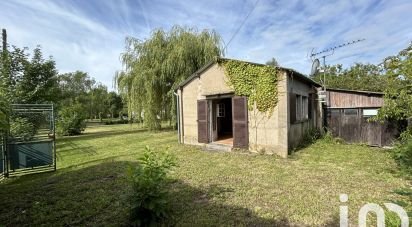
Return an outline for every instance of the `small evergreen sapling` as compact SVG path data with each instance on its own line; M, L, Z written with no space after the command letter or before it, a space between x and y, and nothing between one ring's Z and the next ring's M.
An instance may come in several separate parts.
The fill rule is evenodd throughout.
M160 152L153 151L150 147L146 146L143 156L138 159L138 165L128 167L127 175L132 188L131 198L131 220L133 225L144 226L156 225L158 223L163 221L170 216L170 210L168 205L167 174L172 167L176 166L174 157L167 152L162 151Z

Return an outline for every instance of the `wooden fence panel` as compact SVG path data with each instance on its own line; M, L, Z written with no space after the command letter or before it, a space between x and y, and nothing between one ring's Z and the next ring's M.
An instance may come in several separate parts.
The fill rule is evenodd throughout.
M379 146L379 147L391 145L394 140L396 139L399 134L398 124L395 122L387 122L383 123L368 121L369 117L362 116L362 112L361 109L358 109L358 113L350 115L350 114L345 115L345 109L327 109L327 126L333 136L339 137L350 143L364 143L373 146ZM352 112L355 109L351 108Z

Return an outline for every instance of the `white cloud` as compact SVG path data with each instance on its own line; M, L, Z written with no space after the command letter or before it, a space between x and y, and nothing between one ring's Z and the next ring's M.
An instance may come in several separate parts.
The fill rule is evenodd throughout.
M141 0L135 1L120 0L116 1L13 1L0 1L0 26L7 28L10 44L33 48L38 44L42 45L44 54L54 56L60 72L82 70L111 87L114 72L120 68L119 56L123 49L125 36L130 35L143 39L148 37L152 29L157 28L168 29L175 24L203 29L215 29L227 43L256 1L252 0L239 1L235 0L223 1L218 0L192 1L179 0L175 1L156 0L150 1ZM358 38L367 38L364 42L337 50L333 56L326 58L330 64L343 63L346 67L356 62L366 62L377 63L386 56L395 54L412 40L411 34L412 21L408 19L412 6L412 2L407 0L381 1L368 0L362 1L338 1L334 2L316 1L280 0L275 2L268 0L260 0L256 8L229 46L227 56L257 62L264 62L274 56L284 66L308 73L311 65L306 56L313 47L319 50Z

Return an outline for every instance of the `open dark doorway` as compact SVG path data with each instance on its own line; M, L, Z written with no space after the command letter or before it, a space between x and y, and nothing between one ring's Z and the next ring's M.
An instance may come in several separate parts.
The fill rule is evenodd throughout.
M219 99L214 101L214 121L215 119L214 126L214 130L216 134L214 136L215 140L213 140L217 143L220 143L228 145L233 145L233 125L232 120L233 122L232 115L232 99L230 98L222 98L224 99Z

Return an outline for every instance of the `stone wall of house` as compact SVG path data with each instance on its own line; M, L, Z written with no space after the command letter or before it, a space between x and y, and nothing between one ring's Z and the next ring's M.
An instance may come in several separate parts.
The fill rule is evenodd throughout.
M191 82L187 84L181 92L181 124L183 125L182 130L182 143L186 144L190 144L197 145L198 143L197 119L197 101L200 97L199 92L200 82L200 78L194 78Z
M270 117L267 116L267 114L260 112L255 109L249 110L249 150L259 152L270 154L276 154L282 157L287 157L288 153L288 136L287 129L288 131L287 93L287 73L282 71L277 75L279 76L278 87L278 103Z
M288 147L290 151L297 147L301 143L303 138L308 131L312 128L316 127L321 128L322 117L321 112L321 106L318 102L316 96L317 98L317 89L312 85L302 81L302 80L297 77L294 77L293 74L289 74L288 79L288 96L293 95L299 95L307 97L311 94L315 96L312 106L312 115L310 119L294 122L292 123L290 120L290 103L288 103L288 112L289 118L288 123L289 127L288 132Z
M295 89L303 90L301 92L308 92L304 84L297 86L294 85L289 88L288 72L284 71L280 71L279 77L278 88L279 101L277 106L269 118L264 114L253 109L248 111L249 125L249 150L258 152L262 152L272 154L276 154L282 157L287 157L289 148L289 135L301 137L302 133L296 128L299 126L290 126L289 122L288 105L288 94L290 88ZM183 87L179 94L181 98L181 114L180 119L182 131L181 141L186 144L199 145L203 145L198 143L197 118L197 100L205 99L210 95L215 95L233 93L233 90L227 84L226 77L223 69L218 64L214 64L204 71L197 77ZM295 133L288 133L289 129L299 131Z
M190 82L183 87L183 90L178 91L182 98L181 118L181 122L183 130L182 142L186 144L199 145L198 141L197 120L197 100L206 99L206 96L211 95L232 93L234 91L226 84L226 78L224 73L224 69L217 64L214 64L200 74L198 78L195 78Z
M217 64L213 64L210 68L203 72L200 76L200 87L199 89L201 97L199 98L206 98L207 95L210 95L225 94L234 92L234 90L227 85L227 79L223 68Z

